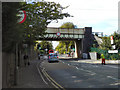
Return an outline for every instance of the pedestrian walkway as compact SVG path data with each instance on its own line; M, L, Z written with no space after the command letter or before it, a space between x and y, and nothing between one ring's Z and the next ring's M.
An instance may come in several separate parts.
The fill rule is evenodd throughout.
M41 60L35 60L31 61L29 66L24 67L20 68L18 72L18 76L17 85L13 87L16 88L50 88L50 86L49 86L43 82L43 81L40 75L36 66L40 61Z
M102 62L102 60L94 60L88 59L86 60L78 60L78 62L91 63L97 64L101 64ZM105 60L105 63L108 64L120 64L120 60Z
M64 57L66 56L62 57L64 56L58 58L61 60L72 60L73 61L74 59L75 62L88 63L101 64L102 62L102 60L97 60L85 59L81 59L69 57ZM120 60L105 60L105 63L108 64L120 64Z

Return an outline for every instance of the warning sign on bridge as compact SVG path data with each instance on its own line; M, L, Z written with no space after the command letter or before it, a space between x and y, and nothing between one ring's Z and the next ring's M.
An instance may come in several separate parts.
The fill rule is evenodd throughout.
M59 32L57 32L56 35L59 36L62 34Z

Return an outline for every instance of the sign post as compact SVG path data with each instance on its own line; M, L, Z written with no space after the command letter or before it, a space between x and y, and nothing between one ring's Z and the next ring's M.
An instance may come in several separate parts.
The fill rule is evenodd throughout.
M108 53L118 53L118 50L108 50Z
M112 43L114 43L113 40L113 36L111 36L110 39L111 39L112 49L115 49L113 50L108 50L108 53L118 53L118 50L115 50L116 46Z

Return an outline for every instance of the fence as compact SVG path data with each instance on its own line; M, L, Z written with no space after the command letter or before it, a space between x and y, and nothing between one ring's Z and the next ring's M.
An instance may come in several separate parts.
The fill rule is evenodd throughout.
M120 60L120 50L118 50L118 53L108 53L108 50L104 50L97 48L91 48L91 52L97 52L99 54L104 54L105 58L105 59L112 60Z

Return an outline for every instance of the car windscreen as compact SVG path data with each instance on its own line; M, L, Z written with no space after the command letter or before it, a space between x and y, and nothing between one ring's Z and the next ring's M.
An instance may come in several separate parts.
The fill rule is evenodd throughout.
M59 56L56 54L49 54L49 56Z

